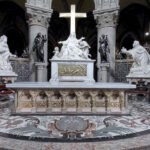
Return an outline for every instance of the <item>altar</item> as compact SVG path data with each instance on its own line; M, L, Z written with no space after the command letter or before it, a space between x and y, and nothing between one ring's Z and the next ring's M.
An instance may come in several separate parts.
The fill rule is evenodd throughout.
M31 115L40 114L95 114L129 114L127 95L126 91L130 89L134 89L137 87L134 85L119 83L94 83L90 84L76 83L72 84L68 83L60 83L56 84L44 83L14 83L12 84L8 84L7 87L15 90L15 105L12 113L27 114L33 114Z
M33 115L40 114L46 115L50 114L57 115L63 115L61 114L69 115L73 114L78 115L88 114L93 115L93 114L100 115L104 114L113 115L115 114L120 115L129 114L128 100L128 96L127 91L131 89L135 89L137 87L135 85L119 83L104 83L100 82L96 83L94 77L94 64L95 60L92 59L90 52L90 46L87 42L84 37L77 39L76 35L75 18L82 17L86 17L86 13L75 13L75 5L71 5L71 13L60 13L60 17L67 17L71 18L71 22L70 33L69 37L64 41L57 42L59 46L54 48L54 56L50 59L51 63L51 75L50 82L40 82L46 72L44 72L45 65L44 56L44 44L46 40L46 36L45 36L40 33L38 33L34 40L34 45L33 49L37 52L37 61L41 61L34 64L40 64L40 67L36 67L37 69L37 77L40 77L37 82L19 83L8 84L6 88L10 88L15 91L15 102L12 110L12 114L29 114ZM107 47L104 46L104 52L106 47L108 50L108 40L106 37L105 42ZM103 73L102 74L107 77L106 69L102 69ZM109 62L106 63L109 69ZM38 41L42 41L41 43Z

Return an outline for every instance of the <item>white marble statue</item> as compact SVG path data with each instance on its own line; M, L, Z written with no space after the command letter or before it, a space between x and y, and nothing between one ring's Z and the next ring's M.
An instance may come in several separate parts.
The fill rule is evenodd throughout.
M132 66L130 71L130 75L132 74L133 76L144 75L142 76L149 75L150 75L150 55L144 47L140 45L139 41L134 41L133 45L133 49L129 50L127 50L127 49L123 47L121 51L123 53L129 55L131 55L134 61L133 65Z
M9 61L9 57L11 57L9 56L16 57L15 55L11 54L11 51L10 53L9 48L7 42L7 37L4 35L0 37L0 71L12 71L12 67L10 62Z
M60 53L58 47L55 48L54 53L54 57L52 59L69 60L86 60L90 59L89 56L90 56L89 51L90 46L88 44L84 39L83 36L81 39L77 39L75 34L71 34L67 40L65 41L60 41L59 44L62 44L62 49L61 47Z

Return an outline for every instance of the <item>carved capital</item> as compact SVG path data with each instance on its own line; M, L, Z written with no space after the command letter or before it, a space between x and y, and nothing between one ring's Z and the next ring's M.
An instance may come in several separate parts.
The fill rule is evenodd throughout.
M33 6L35 9L35 7L39 8L43 8L49 10L51 9L52 4L52 0L26 0L26 6Z
M34 8L28 6L27 9L28 23L31 27L31 25L36 25L43 26L47 28L48 28L50 19L53 11L51 10L38 9Z
M95 5L95 9L97 10L101 10L101 11L114 9L119 8L119 1L121 0L94 0Z
M118 20L118 11L115 11L111 12L101 13L97 13L95 14L95 18L97 23L97 27L99 28L110 27L116 27Z

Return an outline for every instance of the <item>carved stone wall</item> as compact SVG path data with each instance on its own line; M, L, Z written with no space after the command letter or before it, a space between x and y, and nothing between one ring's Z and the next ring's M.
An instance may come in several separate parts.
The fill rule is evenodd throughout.
M117 113L121 114L126 113L126 102L125 91L123 90L96 90L91 90L71 89L73 90L68 89L64 89L54 90L55 89L47 90L39 90L29 89L31 90L18 89L16 92L16 102L15 111L19 113L70 113L68 112L75 113L88 113L113 114Z

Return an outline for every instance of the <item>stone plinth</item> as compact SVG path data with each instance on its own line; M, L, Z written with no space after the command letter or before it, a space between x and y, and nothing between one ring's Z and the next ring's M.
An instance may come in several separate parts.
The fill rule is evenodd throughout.
M93 76L94 74L94 64L95 60L53 60L52 58L51 63L51 78L50 82L52 83L65 82L81 82L94 83L95 81Z
M136 76L138 77L132 76L126 76L127 81L131 84L133 83L137 85L139 82L144 82L145 86L146 85L150 83L150 76L148 77L149 76L145 77L144 76L142 77L138 76L140 77Z
M11 82L12 83L16 80L18 75L14 72L12 71L0 71L0 82L2 83L6 83Z
M81 83L60 83L56 84L44 83L16 83L12 84L8 84L7 87L12 89L16 91L15 102L15 108L13 112L13 113L17 113L22 114L20 113L33 114L39 113L50 114L67 114L71 113L78 114L82 114L86 113L91 114L127 114L129 113L128 106L126 90L133 89L137 88L136 87L135 85L114 83L95 83L91 84Z
M47 66L47 63L42 63L38 62L36 63L35 64L36 68L36 72L37 82L46 82L44 77L44 75L45 77L44 72Z
M144 96L145 99L149 101L150 99L150 77L146 76L148 77L141 76L140 78L140 76L134 77L128 76L126 77L128 82L132 84L134 84L138 87L134 90L131 90L129 91L131 96L135 99L138 99L139 94L140 95Z
M110 64L108 63L102 63L104 64L100 64L102 77L102 82L108 82L108 70L110 66Z

